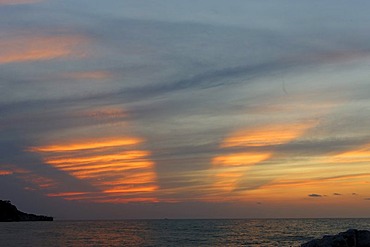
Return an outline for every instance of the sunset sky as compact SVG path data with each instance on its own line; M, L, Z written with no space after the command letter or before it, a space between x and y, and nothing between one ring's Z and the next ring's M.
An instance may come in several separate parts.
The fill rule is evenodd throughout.
M0 199L9 199L23 211L51 215L58 219L193 218L326 217L370 217L370 3L365 1L331 0L324 1L254 0L0 0Z

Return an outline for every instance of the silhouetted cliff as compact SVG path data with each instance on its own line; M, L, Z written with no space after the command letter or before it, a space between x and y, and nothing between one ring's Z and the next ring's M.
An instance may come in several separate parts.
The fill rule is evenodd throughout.
M16 207L16 206L12 205L10 201L4 201L0 200L0 222L22 221L53 221L53 217L43 216L39 215L29 214L19 211Z

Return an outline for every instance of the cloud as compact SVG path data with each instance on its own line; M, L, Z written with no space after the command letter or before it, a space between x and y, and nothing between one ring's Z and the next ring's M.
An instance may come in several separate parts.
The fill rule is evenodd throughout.
M336 163L352 163L369 162L370 160L370 144L366 144L360 147L358 147L354 150L347 151L333 156L329 158L329 162Z
M95 139L81 141L77 141L72 143L56 145L52 145L37 147L33 147L29 148L29 151L36 152L57 152L74 151L94 149L101 149L113 147L131 145L135 145L141 142L142 142L142 140L138 138L130 138L124 137L126 138L117 138L107 139L109 138L104 139L94 140Z
M334 196L341 196L343 194L337 193L333 193Z
M38 3L43 1L45 0L0 0L0 5L14 5L25 4L29 4Z
M272 184L268 184L265 186L290 187L302 187L311 186L316 184L320 185L326 183L335 182L333 183L355 180L360 180L360 181L365 178L369 178L370 177L370 173L366 173L352 174L346 173L348 174L336 176L330 176L314 178L306 179L296 179L276 180L271 183ZM352 193L352 195L357 195L356 193Z
M243 153L235 153L227 155L222 156L218 156L213 159L212 164L215 166L223 166L227 167L242 166L247 166L256 164L265 160L271 157L271 153L255 153L245 152Z
M4 170L0 170L0 176L10 175L14 173L12 171Z
M109 71L100 70L96 70L94 71L87 71L71 72L63 74L62 77L65 77L66 79L81 80L105 80L110 78L114 75Z
M248 128L247 130L237 131L233 133L227 138L223 142L222 147L245 146L257 147L275 145L279 145L287 143L301 136L309 129L316 125L315 121L308 122L302 123L296 123L286 124L288 123L256 127L258 128Z
M304 123L295 123L273 124L256 127L245 128L240 131L233 131L232 134L225 138L220 145L220 149L229 154L222 155L220 154L212 159L213 169L215 174L214 183L214 188L223 191L232 191L237 192L259 188L272 179L261 178L256 181L251 178L248 179L253 180L254 186L246 181L245 177L250 177L249 173L254 167L265 162L271 162L274 158L275 150L265 150L265 147L282 145L286 144L299 138L309 129L316 125L316 121L307 121ZM247 148L256 148L255 152L247 151ZM243 151L236 152L235 147Z
M110 139L106 138L102 139L101 138L85 140L75 140L70 143L64 143L57 145L53 145L29 148L33 152L40 153L44 158L45 163L80 180L85 181L94 187L100 192L82 191L67 191L47 194L51 197L61 197L67 200L84 200L98 202L102 202L123 203L135 201L153 201L154 197L153 194L158 188L156 181L156 174L154 170L154 163L149 158L150 152L138 149L136 147L142 140L135 138L114 138Z
M321 197L324 195L316 194L310 194L307 196L312 197Z
M270 30L259 30L207 25L196 23L175 23L149 20L135 20L122 18L110 18L102 15L102 21L98 22L93 19L89 19L92 24L85 27L84 32L99 42L110 46L97 46L95 50L106 59L108 65L117 66L113 61L120 64L124 70L126 66L148 66L144 73L138 73L128 72L133 75L125 76L125 87L89 95L90 99L113 98L127 101L136 100L188 90L208 89L218 87L228 87L251 83L253 79L280 72L293 70L323 63L332 63L335 56L335 62L344 61L349 57L356 57L349 54L368 54L362 50L356 52L356 47L336 48L331 49L294 44L294 47L300 47L299 51L292 50L292 45L286 44L292 41L288 34L283 34ZM254 61L247 60L251 56L249 46L257 50L260 57ZM74 74L70 77L104 77L105 75ZM273 45L265 40L271 40L271 36L278 41ZM143 54L135 54L144 48L148 50ZM224 37L238 37L226 41ZM276 52L284 54L276 57ZM269 52L264 48L269 46ZM209 44L204 47L203 43ZM217 58L222 56L222 60Z
M49 60L68 57L78 57L84 55L76 50L77 46L84 44L86 44L86 39L81 36L67 35L48 35L23 33L25 34L12 34L5 37L0 37L0 52L2 55L0 58L0 64L18 63L22 62L41 61Z

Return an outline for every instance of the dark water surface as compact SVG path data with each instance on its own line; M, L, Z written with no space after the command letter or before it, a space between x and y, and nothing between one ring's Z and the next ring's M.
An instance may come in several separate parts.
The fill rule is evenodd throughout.
M370 219L245 219L235 220L133 220L111 221L65 221L43 222L22 222L0 223L0 246L119 246L298 246L303 243L326 234L334 234L352 228L370 230Z

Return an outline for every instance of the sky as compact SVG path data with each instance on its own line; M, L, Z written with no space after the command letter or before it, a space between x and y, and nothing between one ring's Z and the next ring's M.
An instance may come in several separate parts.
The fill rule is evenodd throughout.
M336 0L317 1L267 0L156 0L0 0L0 199L10 200L23 211L51 215L58 219L213 218L337 217L370 217L370 57L369 2Z

